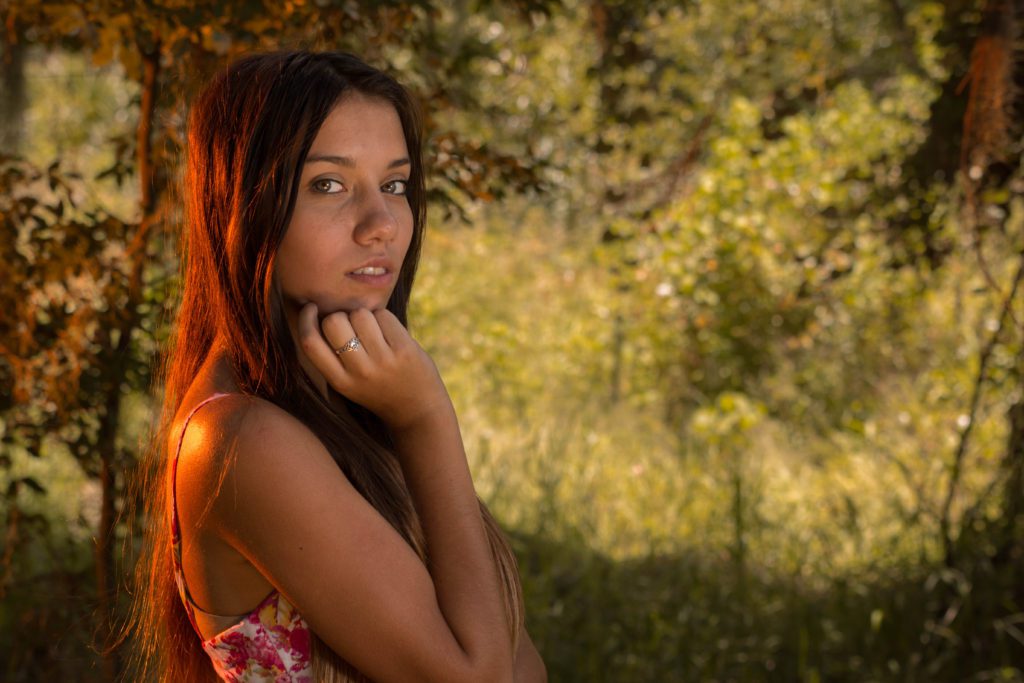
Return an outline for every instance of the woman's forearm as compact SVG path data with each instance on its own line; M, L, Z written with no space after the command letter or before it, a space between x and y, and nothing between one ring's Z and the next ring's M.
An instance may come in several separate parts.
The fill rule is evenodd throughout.
M475 680L512 681L514 655L508 629L499 576L489 545L467 462L455 412L448 400L443 406L413 424L393 433L398 457L425 534L430 574L434 583L439 607L464 653Z
M518 650L515 658L514 683L546 683L547 679L546 667L535 645L524 627L520 633Z

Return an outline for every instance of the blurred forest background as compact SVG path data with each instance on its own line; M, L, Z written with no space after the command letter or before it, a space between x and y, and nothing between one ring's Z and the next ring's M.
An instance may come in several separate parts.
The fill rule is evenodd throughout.
M153 361L172 327L177 288L178 184L186 106L204 79L239 53L285 46L352 50L399 75L421 98L427 113L432 210L411 328L437 361L455 399L479 490L514 538L527 593L529 627L555 681L1024 681L1024 193L1020 0L455 0L206 0L2 0L0 59L0 680L113 681L125 653L97 654L125 602L134 541L120 512L160 402Z

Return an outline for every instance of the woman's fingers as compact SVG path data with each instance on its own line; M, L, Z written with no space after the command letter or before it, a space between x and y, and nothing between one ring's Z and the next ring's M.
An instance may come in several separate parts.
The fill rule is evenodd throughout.
M300 311L298 320L299 340L302 350L310 361L324 376L329 383L340 391L348 384L348 378L345 369L338 361L336 355L321 331L316 304L308 303Z
M348 313L341 311L333 312L319 319L315 305L308 304L300 311L299 326L300 344L307 357L335 390L374 412L386 422L394 425L405 424L437 406L450 405L446 391L432 362L394 315L387 311L358 310ZM357 347L344 350L353 338L361 340Z
M411 337L408 331L394 315L386 309L381 309L372 313L382 334L383 338L392 349L397 349L407 341L412 341Z
M320 322L325 338L337 355L339 360L350 372L365 378L379 374L381 370L390 367L393 356L372 313L368 310L360 309L350 312L339 311L328 315Z
M325 340L338 358L361 351L361 347L346 351L342 350L351 340L357 336L346 312L338 311L326 315L319 323Z
M348 320L353 330L370 357L381 361L385 359L389 351L388 345L373 313L367 309L359 309L348 314Z

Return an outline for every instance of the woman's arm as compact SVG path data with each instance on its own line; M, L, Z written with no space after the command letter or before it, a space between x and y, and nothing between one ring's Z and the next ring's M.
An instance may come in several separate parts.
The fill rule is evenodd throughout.
M514 677L515 683L547 683L547 672L541 656L524 627L520 632L519 645L515 660L515 672Z
M478 502L471 480L454 411L449 406L393 433L402 468L425 534L429 557L429 568L441 611L466 657L487 667L496 677L479 680L503 680L512 674L512 651L499 577L486 536ZM449 453L454 457L436 457L441 452Z
M306 307L300 320L302 350L333 387L376 413L391 427L406 481L423 526L428 545L429 567L425 567L410 546L349 483L316 437L286 412L262 402L249 411L237 434L237 452L214 506L210 526L258 568L293 604L325 643L376 681L512 681L519 664L511 648L498 573L491 556L452 405L431 361L390 313L364 311L324 321L324 330L337 346L351 336L340 323L348 323L363 342L363 349L349 352L339 361L316 327L316 312Z

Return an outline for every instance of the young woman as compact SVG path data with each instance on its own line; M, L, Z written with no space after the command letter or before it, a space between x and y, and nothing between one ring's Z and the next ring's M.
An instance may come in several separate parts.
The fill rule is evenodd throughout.
M475 494L452 404L434 365L404 326L424 228L425 200L420 124L408 93L388 76L348 54L295 52L250 56L235 63L210 84L192 108L188 136L182 302L166 364L163 439L148 496L149 555L138 596L141 677L172 681L519 681L544 681L544 667L524 628L520 585L512 552Z

